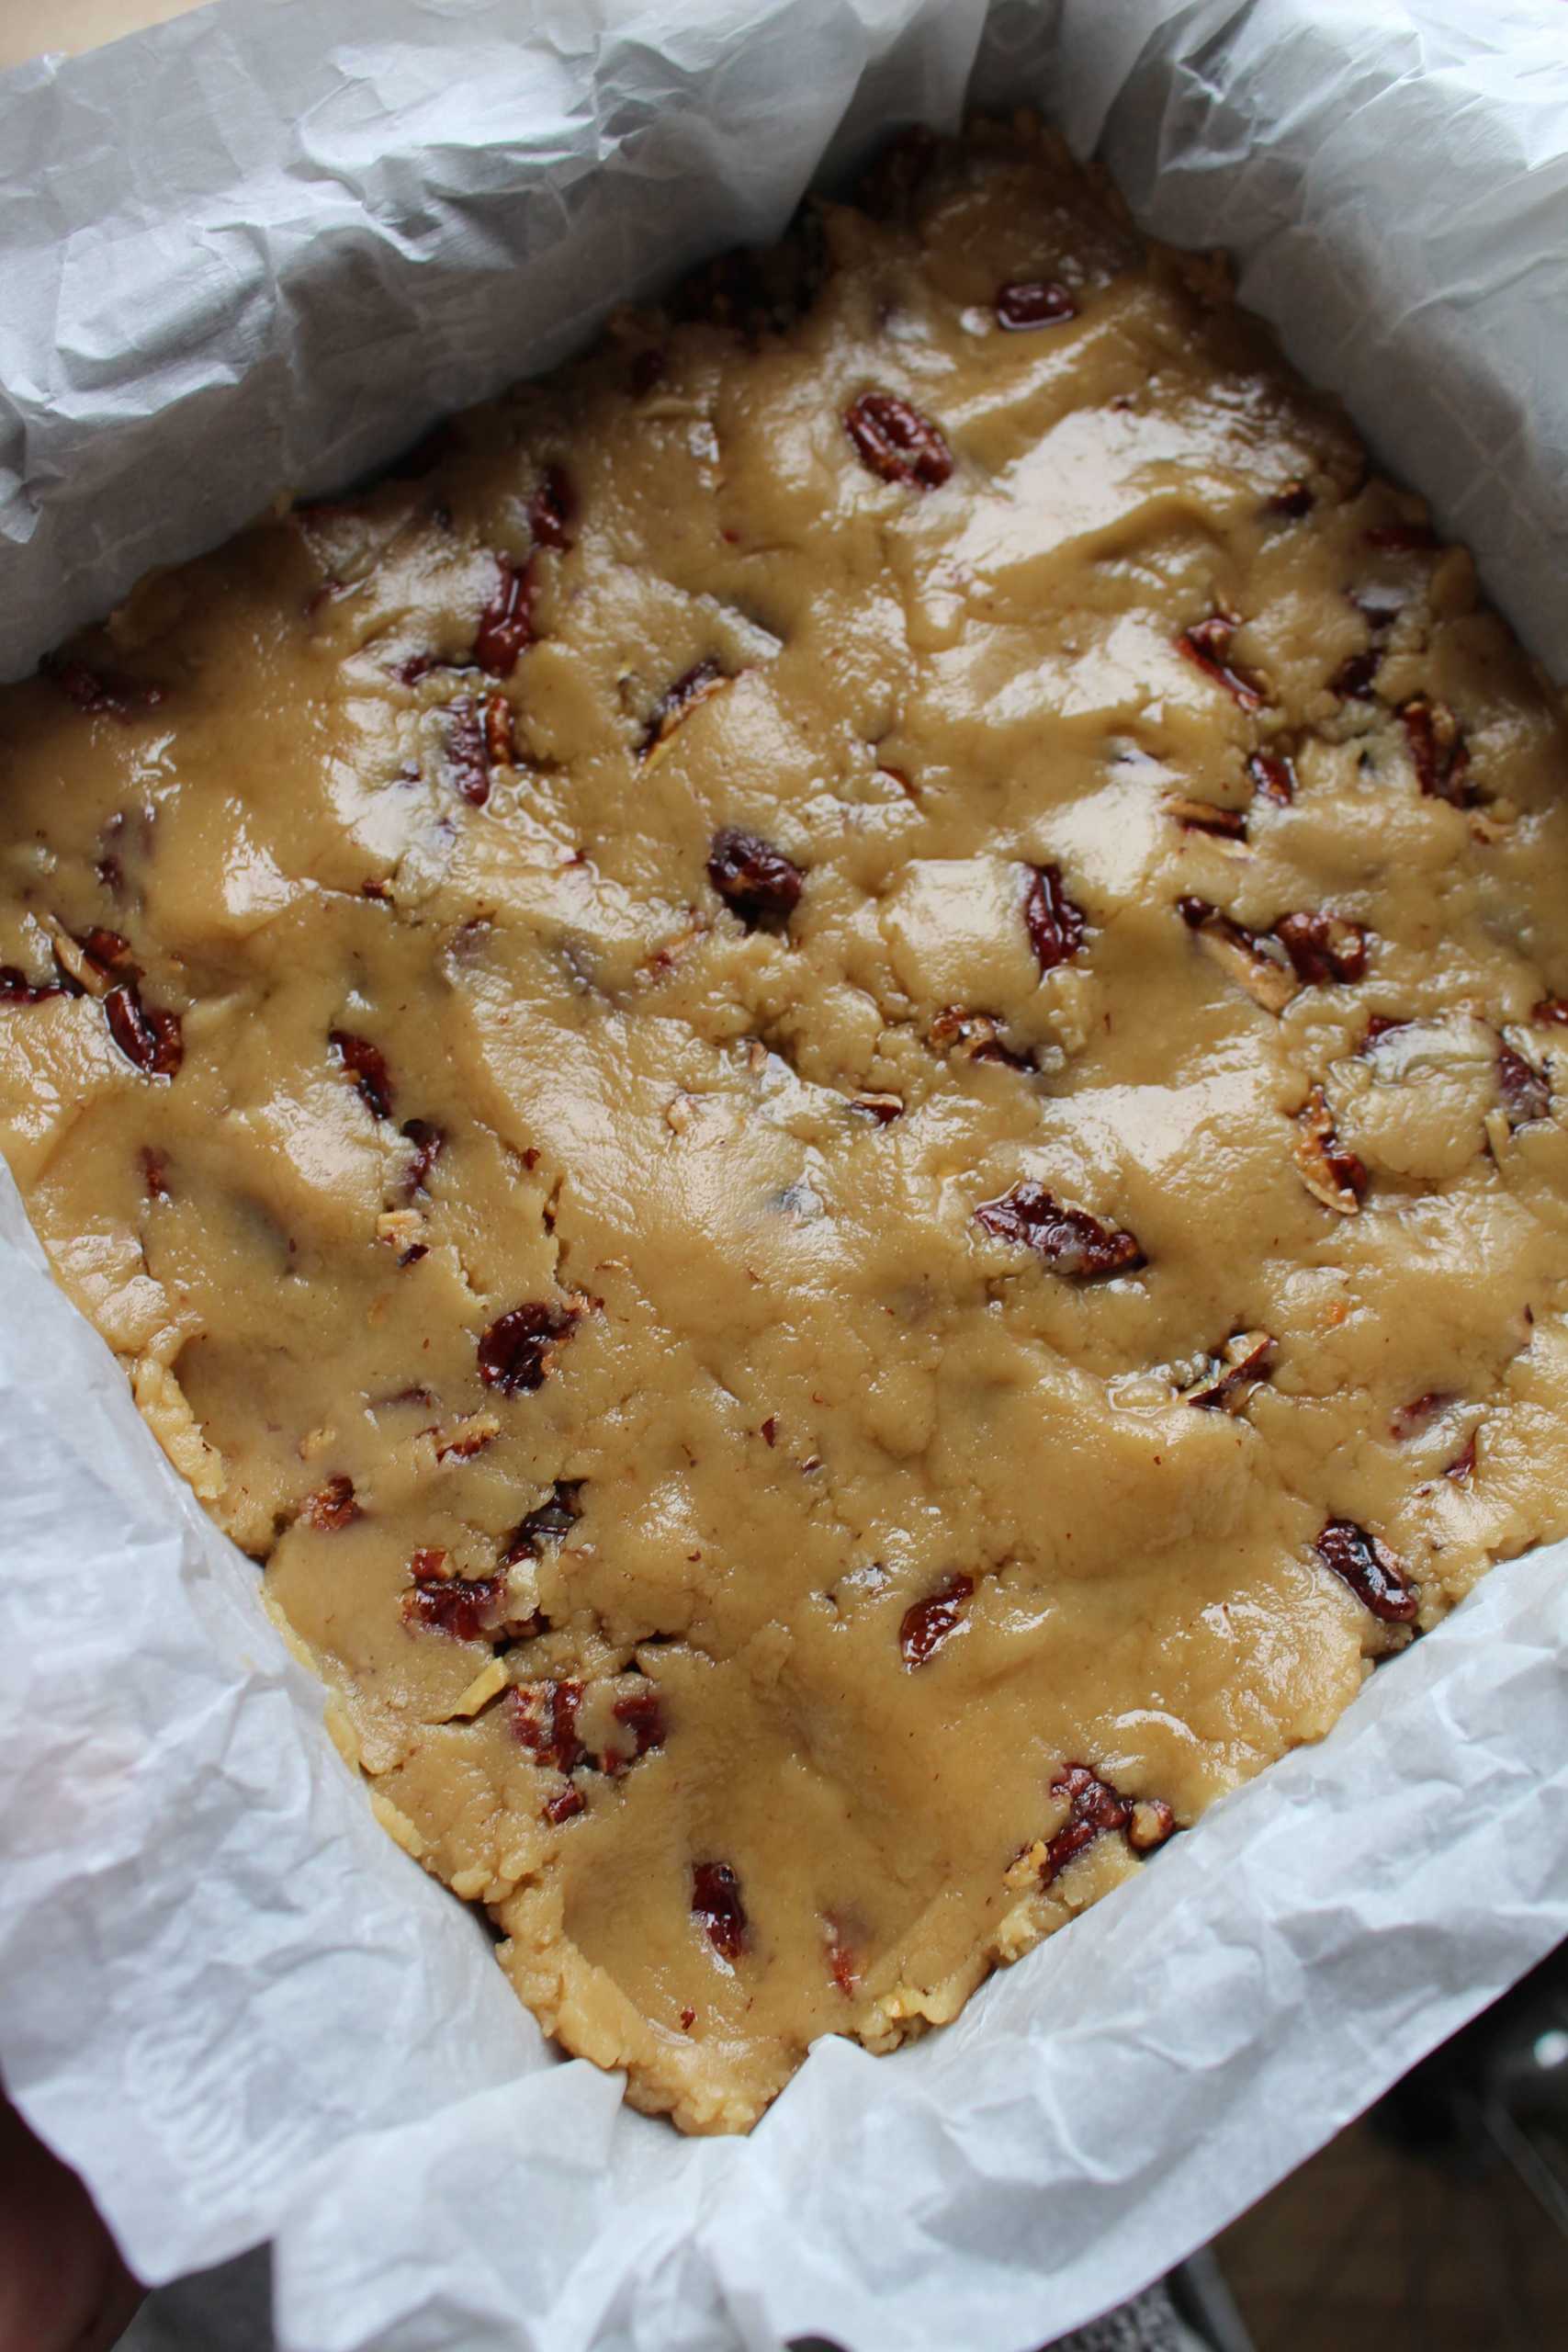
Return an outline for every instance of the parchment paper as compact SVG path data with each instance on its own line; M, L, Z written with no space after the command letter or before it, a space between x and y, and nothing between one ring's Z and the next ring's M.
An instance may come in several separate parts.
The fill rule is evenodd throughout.
M1499 1570L1449 1623L1383 1670L1332 1736L1220 1805L1138 1878L982 1993L954 2027L886 2061L826 2041L750 2142L689 2143L621 2107L616 2081L553 2056L503 1984L478 1925L387 1841L321 1731L319 1696L255 1608L254 1570L218 1536L157 1452L107 1351L53 1286L7 1183L0 1201L0 2061L18 2103L89 2179L136 2267L158 2279L273 2237L284 2352L672 2352L827 2335L859 2352L1019 2352L1121 2299L1211 2234L1568 1931L1568 1566L1559 1546ZM730 0L730 6L510 6L480 0L237 0L76 61L0 81L0 660L15 671L146 568L209 543L288 486L329 488L410 440L430 416L560 354L608 307L716 245L772 233L815 172L838 170L888 119L954 119L968 75L990 103L1034 98L1111 159L1150 226L1245 255L1244 289L1483 557L1489 586L1547 658L1568 669L1568 593L1553 560L1568 503L1568 69L1552 0L1470 6L1314 0Z

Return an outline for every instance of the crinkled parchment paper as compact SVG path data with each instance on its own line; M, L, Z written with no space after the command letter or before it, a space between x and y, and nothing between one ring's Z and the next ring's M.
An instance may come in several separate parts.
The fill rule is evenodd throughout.
M553 2055L502 1984L478 1924L386 1840L321 1729L321 1699L256 1608L253 1577L164 1464L107 1351L53 1286L7 1183L0 1213L0 2058L19 2103L89 2178L136 2267L157 2279L273 2237L287 2352L570 2352L768 2346L810 2332L868 2352L1016 2352L1121 2299L1220 2227L1568 1930L1568 1576L1560 1548L1506 1566L1438 1631L1382 1671L1333 1735L1220 1805L1137 1879L983 1991L953 2027L885 2061L825 2041L750 2142L688 2143L620 2106L616 2081ZM729 0L729 6L505 6L491 0L232 0L100 53L0 81L0 664L15 671L158 562L212 542L287 486L326 489L407 443L431 415L560 355L618 300L717 244L771 234L813 173L842 167L887 120L955 118L967 79L991 103L1033 98L1109 158L1150 226L1242 255L1244 290L1481 557L1489 585L1546 660L1568 670L1568 66L1553 0Z

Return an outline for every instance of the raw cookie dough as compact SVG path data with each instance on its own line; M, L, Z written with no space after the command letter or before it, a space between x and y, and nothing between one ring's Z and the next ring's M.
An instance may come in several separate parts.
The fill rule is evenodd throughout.
M123 1359L152 1424L321 1668L393 1834L501 1931L500 1962L545 2027L691 2131L749 2126L823 2032L891 2049L1116 1883L1215 1796L1331 1724L1380 1658L1441 1617L1494 1559L1568 1530L1568 1148L1555 1098L1568 1026L1568 837L1559 707L1412 499L1374 478L1342 417L1295 384L1210 264L1143 247L1111 198L1029 127L897 147L858 209L819 206L778 255L724 261L577 366L455 422L377 489L278 516L211 558L148 582L104 628L0 700L0 1139L62 1283Z

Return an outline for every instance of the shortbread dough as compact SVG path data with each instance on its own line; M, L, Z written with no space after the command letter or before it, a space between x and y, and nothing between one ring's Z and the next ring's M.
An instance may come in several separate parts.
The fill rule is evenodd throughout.
M400 1842L496 1925L501 1965L547 2030L694 2132L746 2128L826 2032L883 2051L934 2022L1283 1750L1323 1736L1382 1658L1440 1618L1495 1559L1568 1531L1568 1151L1555 1089L1568 1046L1568 747L1557 703L1413 499L1375 478L1341 416L1294 381L1211 263L1145 247L1110 196L1028 125L896 147L858 207L818 205L779 254L716 264L660 312L623 316L593 356L446 427L377 488L276 515L212 557L147 582L109 623L0 700L0 1140L62 1282L121 1358L152 1424L332 1687L344 1738Z

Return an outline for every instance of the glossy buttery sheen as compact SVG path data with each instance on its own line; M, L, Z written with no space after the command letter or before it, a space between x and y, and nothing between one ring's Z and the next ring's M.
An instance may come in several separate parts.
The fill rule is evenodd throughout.
M894 157L865 211L840 208L765 271L716 270L666 317L632 317L585 363L470 416L379 489L276 518L209 560L152 582L51 673L4 696L0 1138L62 1281L125 1361L148 1419L336 1692L339 1726L394 1835L502 1931L501 1963L547 2028L692 2131L745 2128L824 2032L886 2049L934 2021L1272 1757L1326 1730L1382 1656L1440 1617L1494 1558L1568 1529L1568 1149L1552 1095L1568 1036L1568 839L1559 709L1414 501L1372 479L1343 419L1292 382L1211 266L1143 249L1115 209L1027 128Z

